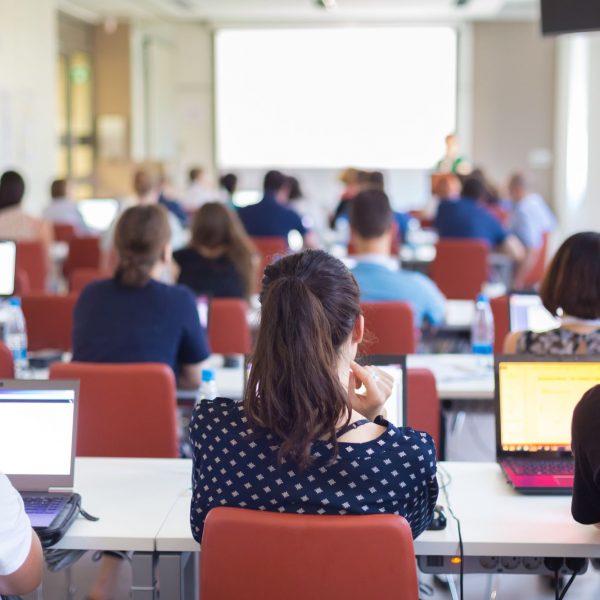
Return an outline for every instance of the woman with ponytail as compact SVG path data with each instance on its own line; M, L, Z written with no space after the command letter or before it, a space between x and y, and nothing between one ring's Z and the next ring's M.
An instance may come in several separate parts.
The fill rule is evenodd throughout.
M120 218L115 228L115 244L118 256L118 264L113 278L92 283L83 290L75 308L73 340L73 361L122 363L133 362L160 362L170 365L178 378L178 387L196 389L200 382L200 363L209 356L205 333L200 324L196 301L192 293L186 287L166 285L159 280L171 261L170 230L167 214L164 208L158 205L129 207Z
M360 310L358 285L342 262L321 251L310 250L283 258L265 269L261 294L261 324L252 358L252 363L243 403L221 398L197 404L189 427L194 453L191 523L193 536L200 542L207 513L216 506L229 506L280 512L318 514L399 514L407 518L416 537L429 525L437 497L435 445L429 435L406 428L397 428L382 418L384 404L393 389L392 377L379 369L359 366L354 360L363 335L364 320Z

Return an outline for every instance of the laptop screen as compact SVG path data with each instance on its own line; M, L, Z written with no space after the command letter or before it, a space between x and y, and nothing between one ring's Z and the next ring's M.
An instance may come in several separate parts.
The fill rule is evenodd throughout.
M58 487L72 485L74 451L77 384L63 382L19 382L3 381L0 390L0 471L9 476L18 489L40 491L48 487ZM56 383L63 384L57 388Z
M107 231L117 216L119 209L119 200L112 198L94 198L79 201L77 204L78 209L85 224L90 229L99 232Z
M574 408L587 390L600 383L600 362L571 360L567 361L531 361L523 360L515 361L499 359L497 363L497 386L499 450L506 452L570 451L571 441L571 422Z
M509 300L510 331L534 331L534 332L551 330L560 326L560 321L554 317L543 305L539 296L535 294L511 294Z
M10 296L14 294L15 284L16 258L16 243L13 241L4 241L0 241L0 296Z

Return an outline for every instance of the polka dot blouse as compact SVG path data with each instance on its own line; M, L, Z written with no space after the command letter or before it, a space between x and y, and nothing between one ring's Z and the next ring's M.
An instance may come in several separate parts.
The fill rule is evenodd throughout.
M407 428L397 428L379 416L376 422L387 429L377 439L362 443L338 442L338 455L332 463L333 444L325 441L314 441L312 448L313 463L302 472L291 461L277 462L278 441L274 435L250 428L241 404L228 399L218 398L212 401L202 401L195 407L190 427L193 455L191 526L194 539L201 541L205 517L212 508L223 506L302 514L400 514L408 520L415 538L429 525L438 494L435 447L430 435Z

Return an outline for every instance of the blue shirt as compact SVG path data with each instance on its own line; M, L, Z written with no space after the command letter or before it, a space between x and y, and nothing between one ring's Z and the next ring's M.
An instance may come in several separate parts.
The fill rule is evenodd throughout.
M125 287L114 278L89 284L81 293L74 311L73 361L106 363L153 362L168 364L176 374L180 364L196 364L206 359L210 354L204 330L201 326L195 296L184 286L170 286L152 280L142 288Z
M171 213L177 218L183 227L187 226L189 219L188 215L181 205L176 200L168 198L161 192L158 202L162 205Z
M287 239L288 235L292 230L296 230L303 236L307 233L307 229L303 223L301 217L292 209L279 203L276 199L274 195L267 194L259 203L238 209L238 214L248 234L254 237L282 237Z
M272 433L253 430L246 418L243 405L224 398L218 398L213 401L201 401L195 406L190 425L190 437L193 448L191 527L194 538L200 543L206 516L213 507L226 506L285 513L341 515L346 514L398 514L406 517L415 538L430 524L438 493L435 447L429 434L417 432L409 428L397 428L379 416L375 422L387 428L379 437L369 442L357 443L338 442L338 456L333 458L333 443L320 440L313 442L311 453L314 461L302 472L291 461L277 462L279 442Z
M435 220L435 225L441 238L451 238L480 239L487 242L492 247L496 247L504 242L508 234L497 219L475 201L467 198L462 198L458 200L447 200L440 202Z
M420 327L425 320L434 325L442 323L445 315L445 298L434 282L421 273L392 268L391 261L388 257L363 257L357 256L357 263L351 270L359 285L361 297L361 301L368 302L375 301L403 301L409 303L413 309L416 327Z
M554 230L556 226L556 219L541 196L537 194L529 194L516 203L513 211L511 225L512 231L520 240L526 248L538 249L543 245L543 234Z

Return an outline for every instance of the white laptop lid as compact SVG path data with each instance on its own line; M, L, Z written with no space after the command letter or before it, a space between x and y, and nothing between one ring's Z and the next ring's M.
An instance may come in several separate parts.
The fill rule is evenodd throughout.
M511 294L509 298L510 331L531 331L538 332L551 330L560 326L560 321L554 317L544 306L540 298L537 294Z
M361 364L376 366L394 377L394 385L390 396L385 404L385 417L389 422L398 427L403 427L406 423L406 412L407 404L406 400L407 388L406 375L407 377L406 364L406 357L402 355L370 355L358 359Z
M50 488L68 488L73 486L77 414L79 383L74 381L24 381L0 380L0 472L4 472L19 491L46 491Z
M103 232L108 230L117 216L119 211L119 201L114 198L92 198L90 199L80 200L77 204L78 210L86 226L90 229L99 232Z
M16 255L16 244L14 241L6 240L0 240L0 297L13 295L15 290Z

